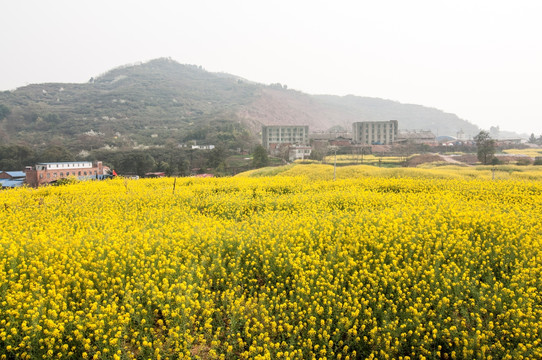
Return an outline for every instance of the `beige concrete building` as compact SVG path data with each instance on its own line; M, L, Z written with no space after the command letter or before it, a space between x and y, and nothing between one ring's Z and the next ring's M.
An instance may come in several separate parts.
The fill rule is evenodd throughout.
M389 121L357 122L353 123L353 142L366 145L390 145L395 143L398 132L398 120L391 120Z
M262 126L262 146L268 150L276 150L281 144L292 145L309 145L309 137L308 135L309 129L308 125L272 125L268 126Z

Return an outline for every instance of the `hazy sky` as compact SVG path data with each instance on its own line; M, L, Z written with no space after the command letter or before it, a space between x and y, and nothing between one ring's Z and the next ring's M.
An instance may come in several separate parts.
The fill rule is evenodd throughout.
M280 82L305 93L370 96L433 107L452 113L485 129L498 125L503 130L542 134L542 0L462 0L446 1L436 0L280 1L132 0L64 0L0 0L0 90L8 90L31 83L54 82L84 82L116 66L168 56L181 63L199 65L211 72L226 72L266 84Z

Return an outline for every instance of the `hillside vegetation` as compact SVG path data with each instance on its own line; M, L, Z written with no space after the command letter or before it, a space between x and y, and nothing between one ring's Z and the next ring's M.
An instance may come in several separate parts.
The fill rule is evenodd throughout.
M262 124L308 124L313 131L322 131L338 125L349 130L352 122L396 119L403 129L430 129L439 134L455 135L461 129L468 135L476 135L478 128L454 115L418 105L408 105L388 100L350 96L340 97L336 96L310 95L288 89L280 84L264 85L251 82L232 75L208 72L197 66L180 64L169 59L158 59L144 63L119 67L94 78L83 84L48 83L31 85L0 93L1 116L0 121L0 139L3 144L20 144L43 148L52 144L65 146L75 155L82 150L89 151L100 148L132 148L138 146L159 146L193 141L210 144L221 144L229 148L250 148L257 140Z
M179 142L194 140L204 142L217 141L223 131L227 136L234 137L234 131L244 132L236 126L235 115L236 107L249 102L258 88L230 76L221 76L207 72L195 66L181 65L165 58L144 64L122 67L108 72L84 84L43 84L26 86L11 92L0 93L0 102L12 111L1 124L2 136L6 142L22 142L45 145L51 142L61 143L74 151L89 150L105 146L116 147L132 147L138 145L165 145L168 141Z

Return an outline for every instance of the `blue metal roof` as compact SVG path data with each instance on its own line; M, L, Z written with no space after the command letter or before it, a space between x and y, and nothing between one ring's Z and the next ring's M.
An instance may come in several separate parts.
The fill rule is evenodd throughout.
M4 179L0 179L0 185L2 185L2 187L7 187L11 188L16 187L20 187L24 185L24 184L23 180L14 180Z
M26 176L25 172L21 171L5 171L5 173L6 173L12 177L26 177Z

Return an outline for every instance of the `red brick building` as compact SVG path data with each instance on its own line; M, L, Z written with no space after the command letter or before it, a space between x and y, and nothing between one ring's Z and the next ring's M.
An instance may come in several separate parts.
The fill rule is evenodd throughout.
M25 169L26 177L25 181L29 186L36 187L56 181L63 178L74 177L82 180L85 179L98 179L102 178L109 173L109 167L104 167L101 161L94 162L86 161L80 161L78 162L66 162L44 163L38 163L32 167L28 167Z

